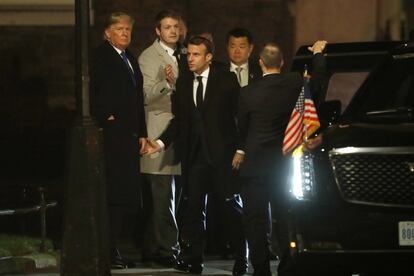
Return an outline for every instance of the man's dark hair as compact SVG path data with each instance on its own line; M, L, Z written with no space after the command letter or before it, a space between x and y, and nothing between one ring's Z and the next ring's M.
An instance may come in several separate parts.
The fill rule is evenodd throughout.
M260 53L260 58L264 64L267 68L281 68L283 60L283 54L279 47L276 43L270 42L265 44L261 52Z
M170 9L166 9L161 11L156 15L155 19L156 27L159 29L161 25L161 21L165 18L172 18L178 20L176 21L180 21L181 17L181 16L177 11Z
M249 30L248 30L244 28L234 28L227 33L226 40L227 44L228 44L230 37L240 38L241 37L246 37L248 41L249 45L253 43L253 37Z
M197 46L203 44L206 48L206 54L210 53L214 55L214 44L208 39L204 37L200 36L194 36L189 39L188 44L197 45Z

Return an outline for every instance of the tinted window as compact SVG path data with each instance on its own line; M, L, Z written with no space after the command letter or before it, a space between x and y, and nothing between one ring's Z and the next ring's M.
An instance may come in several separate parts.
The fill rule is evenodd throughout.
M367 84L366 89L363 94L363 99L359 108L359 115L371 111L393 109L403 107L414 107L414 56L409 54L405 55L394 56L393 59L388 62L378 70L376 72Z
M342 111L347 107L350 101L363 82L365 81L369 73L370 72L347 72L343 73L334 73L331 77L329 81L326 98L327 101L332 100L340 100L341 103Z

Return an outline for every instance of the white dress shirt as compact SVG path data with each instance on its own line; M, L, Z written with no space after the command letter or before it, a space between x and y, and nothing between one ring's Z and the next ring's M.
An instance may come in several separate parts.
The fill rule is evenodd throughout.
M193 89L193 100L196 106L197 104L196 95L197 91L198 83L197 77L200 76L202 77L203 89L203 99L204 101L206 89L208 77L210 71L210 67L208 67L208 68L199 75L198 76L195 72L194 74Z
M240 66L235 65L234 63L230 62L230 71L235 73L237 75L238 74L236 69L239 67L242 68L241 73L240 71L241 80L238 80L241 87L243 87L247 85L249 80L249 69L248 62L245 63Z
M178 62L175 56L173 55L175 51L175 49L173 49L168 46L161 40L159 40L160 46L164 49L165 49L167 53L177 65L178 63Z
M121 53L124 52L126 52L119 49L111 44L111 45L117 52L121 57L122 59ZM128 64L132 71L133 73L134 71L131 64L129 60L128 59Z

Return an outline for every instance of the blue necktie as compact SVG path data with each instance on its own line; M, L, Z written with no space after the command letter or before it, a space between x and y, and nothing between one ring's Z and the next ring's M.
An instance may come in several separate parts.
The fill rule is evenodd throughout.
M130 73L134 86L136 86L136 82L133 70L132 69L129 64L128 59L125 52L124 51L120 53L122 54L120 54L128 69Z

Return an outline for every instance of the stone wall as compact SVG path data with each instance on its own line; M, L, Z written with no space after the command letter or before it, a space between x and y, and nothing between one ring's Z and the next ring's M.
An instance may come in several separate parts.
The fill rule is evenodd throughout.
M0 123L4 126L23 128L27 126L40 127L45 126L45 121L50 121L49 114L51 110L62 109L73 112L75 107L74 62L74 26L0 26L0 95L2 99L0 106ZM130 13L136 20L131 47L136 56L138 55L155 40L154 19L157 12L166 7L180 10L186 20L191 34L203 31L211 31L214 35L217 50L216 58L226 62L225 41L225 35L228 30L236 26L248 27L255 36L256 44L260 45L269 40L274 40L280 43L286 54L287 59L291 58L293 31L293 22L288 12L284 1L272 0L228 0L224 1L212 0L116 0L93 0L95 23L90 32L91 40L91 48L101 43L104 19L110 12L121 10Z
M287 10L287 1L273 0L228 0L224 1L214 0L169 0L161 1L145 0L135 1L127 0L119 1L97 0L95 3L96 24L94 29L97 40L93 40L93 44L98 42L102 32L102 23L105 17L109 12L119 10L125 11L131 14L136 19L132 47L137 55L152 43L155 38L155 26L154 19L156 14L161 10L165 8L173 8L181 12L187 23L190 33L195 34L206 31L212 32L216 46L216 58L226 62L225 41L225 36L227 31L234 27L246 27L253 33L257 46L261 45L269 40L273 40L280 43L288 58L291 57L293 32L293 22Z
M413 23L411 18L414 2L409 0L366 0L362 1L356 0L336 0L332 1L316 0L296 0L291 6L292 13L294 14L296 27L295 30L295 46L312 43L315 39L325 39L332 43L337 42L369 41L386 40L403 40L408 39L407 30L413 27Z

